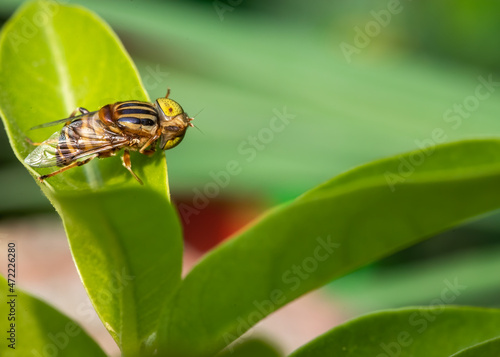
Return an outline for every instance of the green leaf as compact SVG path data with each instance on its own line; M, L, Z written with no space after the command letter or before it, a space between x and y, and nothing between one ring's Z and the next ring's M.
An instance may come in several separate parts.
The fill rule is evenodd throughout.
M407 357L419 356L432 357L447 357L454 353L463 349L499 335L498 327L500 323L500 310L465 307L452 307L436 306L383 311L367 315L350 321L335 328L292 353L289 357L326 356L369 356L386 357L390 356Z
M231 177L230 184L220 190L223 195L259 192L280 202L291 199L329 178L354 166L379 158L438 142L433 136L434 129L444 130L445 135L437 139L449 141L482 135L499 133L500 91L496 90L473 114L473 120L467 120L454 109L454 104L461 104L479 85L477 69L464 66L450 66L432 58L422 61L417 58L398 54L400 44L392 51L377 46L376 41L359 55L353 55L354 64L349 65L340 48L331 44L352 43L354 32L350 24L347 33L337 33L324 26L314 26L318 21L311 12L302 14L300 24L292 17L259 17L259 28L242 6L235 7L235 11L226 13L224 23L220 21L212 5L200 7L195 3L160 1L122 1L118 7L114 1L78 0L108 20L117 31L125 36L150 94L156 96L163 96L165 81L173 89L176 97L189 104L188 113L193 114L205 108L195 121L205 135L195 132L189 134L179 151L168 156L169 180L178 192L195 199L194 189L203 192L206 185L214 181L209 172L225 171L228 161L236 160L243 171ZM253 144L248 138L260 135L260 130L268 128L275 109L282 111L283 106L287 106L287 112L296 116L282 132L275 132L271 142ZM20 0L1 0L0 11L6 16ZM260 63L259 70L266 73L266 81L252 71L241 71L249 63ZM337 2L327 2L322 8L341 16ZM362 15L353 19L363 24L365 16L371 17L368 8L355 7ZM304 132L304 120L310 127L309 136ZM328 14L317 7L315 13ZM298 9L287 2L287 9ZM283 58L287 59L287 66L283 66ZM200 161L200 147L204 154ZM482 77L487 81L489 72ZM257 154L253 161L252 151Z
M497 357L499 353L500 349L500 337L486 341L465 349L452 355L451 357Z
M106 356L93 339L89 337L78 324L45 303L15 287L14 293L10 292L5 278L0 275L0 293L2 297L2 304L0 304L0 313L2 317L1 329L3 337L0 346L0 355L4 357L31 356L56 356L63 350L65 355L74 357L85 356ZM15 349L7 347L14 342ZM6 340L12 337L15 340ZM14 333L15 337L10 334Z
M179 222L169 200L165 157L158 153L152 159L132 152L132 163L135 171L145 182L141 187L122 166L119 157L97 160L48 179L40 186L62 218L76 264L86 289L100 317L125 355L134 355L142 348L142 356L154 351L155 333L163 306L180 281L182 246ZM52 1L34 1L21 8L4 27L0 41L0 106L2 118L15 154L22 163L32 148L25 140L27 133L35 142L47 139L60 126L28 131L35 125L67 117L75 107L82 106L92 111L105 104L131 99L148 100L133 63L116 36L108 26L94 14L78 6L61 6ZM54 169L34 169L26 167L34 176Z
M263 340L255 339L250 339L234 346L230 346L226 349L217 355L216 357L256 357L254 356L263 357L279 357L282 355L276 351L276 349Z
M162 346L176 352L191 355L223 347L271 312L300 296L358 268L458 224L474 216L500 207L500 139L484 139L458 142L413 152L364 165L341 175L310 191L289 204L274 209L253 225L206 256L187 276L175 297L162 336ZM396 185L391 180L395 177L400 177Z

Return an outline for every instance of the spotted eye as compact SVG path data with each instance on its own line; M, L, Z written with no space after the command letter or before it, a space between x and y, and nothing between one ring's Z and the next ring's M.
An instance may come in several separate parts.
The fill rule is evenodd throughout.
M141 119L140 122L142 125L143 126L154 126L155 124L155 122L151 119Z
M132 124L139 125L141 124L141 120L139 118L133 117L123 117L119 119L118 118L118 123L125 125Z
M168 117L173 117L177 115L181 114L184 112L181 106L176 102L170 99L164 98L158 98L157 102L162 112Z
M165 128L170 131L172 131L176 132L180 130L180 127L176 126L166 126Z

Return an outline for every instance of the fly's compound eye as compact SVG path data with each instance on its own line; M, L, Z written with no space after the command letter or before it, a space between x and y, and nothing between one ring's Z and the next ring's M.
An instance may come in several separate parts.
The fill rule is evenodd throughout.
M184 136L178 136L170 140L166 141L167 142L163 145L162 150L167 150L172 148L176 146L182 141Z
M158 98L157 102L160 108L167 117L174 117L184 112L183 108L176 102L170 99L166 98Z

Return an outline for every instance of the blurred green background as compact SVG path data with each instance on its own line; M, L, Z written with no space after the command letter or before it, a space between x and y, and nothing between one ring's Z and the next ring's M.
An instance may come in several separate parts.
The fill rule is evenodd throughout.
M494 83L479 100L475 89L486 80L500 81L500 3L458 0L382 1L357 0L324 2L244 0L141 1L137 0L111 1L86 0L63 2L85 5L107 20L121 38L137 65L151 98L164 96L168 86L172 91L171 97L182 104L200 130L190 129L182 145L166 153L172 192L175 201L198 212L183 217L188 243L205 251L267 207L293 198L339 173L366 162L435 143L433 131L442 130L446 142L464 138L499 135L500 92ZM326 290L356 313L382 308L429 303L440 294L447 280L458 279L468 287L455 303L500 307L499 213L493 213L386 259L331 284ZM14 156L2 130L0 141L0 213L4 219L54 211L33 180ZM22 1L1 0L0 15L4 22ZM274 118L279 113L287 113L289 124L277 127Z

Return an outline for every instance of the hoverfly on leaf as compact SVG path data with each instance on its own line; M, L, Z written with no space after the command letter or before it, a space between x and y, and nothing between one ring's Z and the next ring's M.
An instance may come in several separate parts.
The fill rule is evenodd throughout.
M32 127L36 129L65 123L60 132L55 133L42 143L31 143L38 146L25 158L25 163L30 166L40 168L58 166L59 170L37 177L41 181L77 166L81 166L96 158L104 158L116 155L119 150L124 149L122 159L123 165L133 176L142 185L141 179L132 170L129 150L136 151L149 156L153 154L157 146L162 150L170 149L178 145L182 140L188 127L193 125L190 118L179 104L173 100L169 98L170 89L165 97L157 99L154 104L146 102L132 100L105 105L97 111L91 112L83 108L77 108L68 118Z

